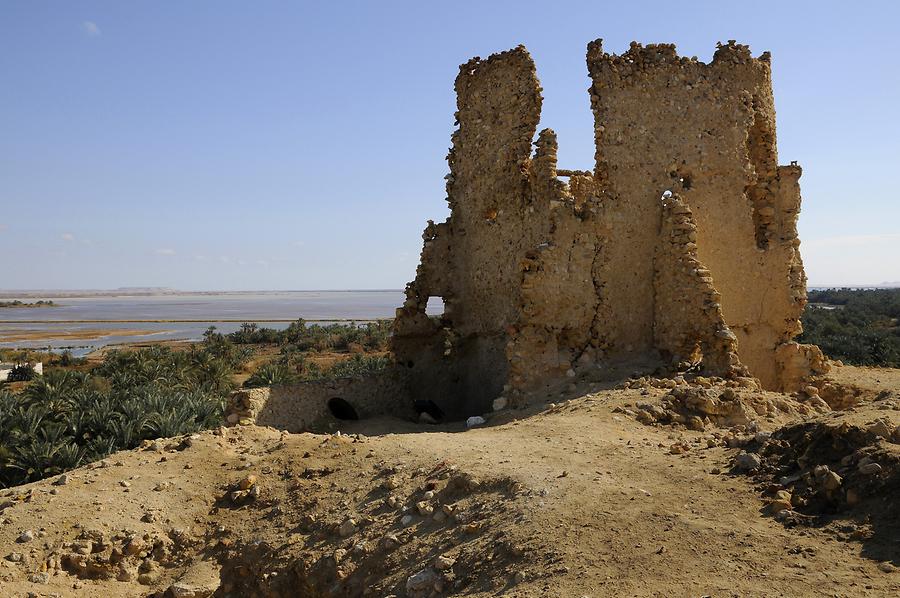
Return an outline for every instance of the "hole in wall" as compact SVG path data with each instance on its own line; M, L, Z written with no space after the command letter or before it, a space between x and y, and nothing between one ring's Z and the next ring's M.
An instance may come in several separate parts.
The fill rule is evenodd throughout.
M439 422L444 417L444 413L437 404L430 400L414 400L414 408L417 414L426 413Z
M359 420L359 417L354 407L347 401L339 397L336 397L329 399L327 405L330 412L334 417L340 420L351 421Z
M426 306L426 316L437 317L443 316L446 310L446 301L443 297L437 296L433 296L428 298Z

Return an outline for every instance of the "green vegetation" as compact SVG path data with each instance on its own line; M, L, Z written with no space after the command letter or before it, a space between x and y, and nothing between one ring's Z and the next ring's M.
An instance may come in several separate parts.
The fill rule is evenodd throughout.
M36 377L30 365L14 368L12 380L28 381L26 385L0 386L0 486L16 485L54 475L104 457L118 450L133 448L145 440L191 433L220 425L226 396L235 388L235 376L255 354L252 345L278 345L278 355L256 368L244 385L248 387L282 385L300 381L364 375L383 370L390 361L386 356L361 354L366 351L385 351L390 329L389 323L312 325L300 320L280 331L245 323L238 332L224 335L211 326L201 342L181 351L159 345L144 349L109 351L99 364L65 353L58 355L30 351L0 350L0 357L16 362L43 361L46 375ZM314 362L312 356L325 352L354 353L351 357L326 367Z
M254 323L244 323L239 330L227 335L227 339L236 344L267 344L290 345L300 351L346 351L355 348L366 351L379 351L386 350L391 327L391 323L386 321L369 322L361 326L354 323L321 325L317 324L309 325L301 318L283 330L261 327Z
M809 303L802 317L804 333L799 338L800 342L818 344L827 356L849 364L871 366L900 367L900 289L875 289L869 290L832 289L809 292Z
M376 373L385 369L389 364L391 360L387 356L354 354L349 360L339 362L324 372L321 377L335 378L348 377L357 377Z
M57 306L52 300L38 300L38 301L29 303L18 300L11 301L0 301L0 308L27 308L50 307Z
M389 357L382 355L366 355L357 353L346 359L324 368L307 358L308 352L300 351L293 345L285 345L277 359L258 368L244 383L244 387L254 387L286 385L304 381L363 376L383 371L390 363Z
M220 425L226 396L235 387L234 376L255 353L249 344L280 345L278 357L258 367L245 383L245 387L283 385L299 381L362 375L382 370L390 361L384 356L359 354L324 368L311 360L310 355L322 352L380 351L386 349L390 326L386 323L309 326L301 319L280 331L245 323L236 333L222 335L212 327L205 332L203 341L182 351L159 346L138 350L120 350L108 352L101 363L93 365L68 353L53 355L31 351L2 350L0 355L18 362L43 360L47 372L44 377L29 376L24 367L13 370L16 380L31 380L16 394L0 387L0 486L16 485L54 475L104 457L115 451L136 447L144 440L190 433Z
M277 345L281 346L278 358L259 367L244 383L244 387L253 387L285 385L303 381L364 375L385 369L389 358L382 356L363 355L362 352L378 352L387 350L391 324L384 321L372 322L359 325L355 323L322 325L316 324L309 325L301 318L283 330L261 327L254 323L244 323L238 331L225 335L218 335L213 327L207 331L207 335L216 335L224 342L240 346L247 345ZM324 368L308 358L312 354L326 352L351 352L355 352L351 358Z
M244 387L252 388L253 387L278 386L291 384L299 380L300 376L287 365L283 363L276 362L264 364L244 382Z
M33 365L29 363L15 365L9 372L6 379L7 382L25 382L30 381L35 377L36 373Z
M214 337L187 351L175 351L162 347L133 351L112 351L101 364L88 373L55 368L32 381L18 394L0 390L0 485L15 485L54 475L88 462L100 459L117 450L137 447L143 440L197 432L220 424L226 395L234 388L232 376L243 354L232 345Z
M0 362L13 363L42 362L45 366L52 365L66 367L79 366L87 363L84 358L75 358L71 352L67 350L60 353L51 353L30 349L20 349L0 348Z

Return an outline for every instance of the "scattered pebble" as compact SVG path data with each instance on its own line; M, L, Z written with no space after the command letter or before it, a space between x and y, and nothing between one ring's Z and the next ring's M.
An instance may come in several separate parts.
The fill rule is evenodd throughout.
M754 471L760 467L762 463L760 457L753 453L741 452L735 459L735 468L746 471Z
M422 591L432 587L439 579L437 572L431 568L427 568L407 577L406 590L414 592Z
M357 524L355 520L351 518L347 518L339 527L338 532L341 537L348 537L356 533L357 529Z

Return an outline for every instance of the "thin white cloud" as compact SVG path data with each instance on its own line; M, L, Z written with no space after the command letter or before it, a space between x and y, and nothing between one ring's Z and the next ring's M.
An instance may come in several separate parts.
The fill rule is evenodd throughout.
M82 21L81 28L84 33L89 36L100 36L101 34L100 29L96 23L92 21Z
M202 262L206 261L208 258L204 255L199 254L193 256L194 260Z
M156 249L154 253L157 255L166 256L171 256L176 255L176 251L174 249L168 248L158 248L160 249Z
M61 235L61 239L68 242L71 242L75 240L75 235L72 233L66 232Z

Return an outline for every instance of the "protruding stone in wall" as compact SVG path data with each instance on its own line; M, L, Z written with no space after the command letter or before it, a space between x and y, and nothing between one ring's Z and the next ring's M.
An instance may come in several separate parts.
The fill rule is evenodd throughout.
M779 345L776 351L776 357L782 372L783 383L785 387L793 391L800 389L808 384L810 377L823 375L829 372L830 366L819 347L814 345L806 344L801 344L791 341Z

